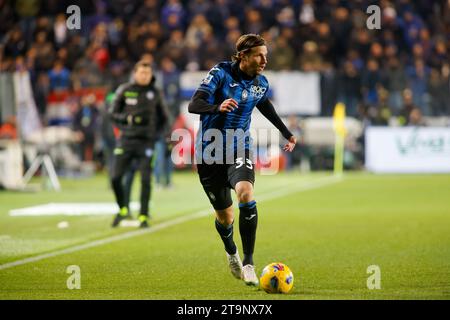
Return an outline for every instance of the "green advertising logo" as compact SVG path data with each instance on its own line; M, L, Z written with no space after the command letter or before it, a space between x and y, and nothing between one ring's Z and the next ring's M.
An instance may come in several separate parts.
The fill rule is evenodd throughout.
M419 128L415 128L407 138L402 141L402 137L396 136L396 141L397 147L401 155L420 154L424 155L449 154L450 156L450 136L448 136L444 133L439 133L438 135L430 136L431 135L425 136L421 135L421 131Z

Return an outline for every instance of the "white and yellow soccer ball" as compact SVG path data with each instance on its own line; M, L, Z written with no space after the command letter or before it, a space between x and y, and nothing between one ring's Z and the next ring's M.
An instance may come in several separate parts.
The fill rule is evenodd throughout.
M269 293L288 293L292 290L293 286L294 278L292 272L288 266L279 262L268 264L265 268L264 268L260 277L260 288Z

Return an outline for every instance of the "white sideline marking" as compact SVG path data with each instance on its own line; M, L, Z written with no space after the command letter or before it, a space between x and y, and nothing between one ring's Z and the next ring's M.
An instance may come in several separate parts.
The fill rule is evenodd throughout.
M186 216L175 218L168 221L157 224L148 229L132 231L109 237L102 239L92 241L84 244L72 246L68 248L47 253L7 263L0 265L0 270L8 269L13 267L27 264L54 257L87 249L138 236L145 234L150 234L166 228L203 217L212 214L212 210L209 208ZM333 176L318 179L310 183L296 187L292 185L287 189L280 189L276 192L271 191L258 196L258 202L266 201L296 193L310 190L333 184L342 181L342 178L338 178Z
M117 213L118 208L116 203L100 202L102 203L51 203L17 209L9 210L9 216L43 216L64 215L69 216L92 215L112 215ZM135 201L130 203L130 209L136 212L139 208L139 203Z

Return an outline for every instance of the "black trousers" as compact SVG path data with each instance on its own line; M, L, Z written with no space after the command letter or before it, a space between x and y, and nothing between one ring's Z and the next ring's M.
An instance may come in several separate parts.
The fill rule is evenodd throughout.
M136 160L138 169L140 171L141 179L140 210L140 214L148 215L150 197L151 195L151 183L153 155L153 149L147 145L141 145L131 144L132 145L122 144L114 149L114 156L111 180L112 186L119 208L128 207L128 202L129 200L124 189L123 178L124 174L129 170L132 164L133 160Z

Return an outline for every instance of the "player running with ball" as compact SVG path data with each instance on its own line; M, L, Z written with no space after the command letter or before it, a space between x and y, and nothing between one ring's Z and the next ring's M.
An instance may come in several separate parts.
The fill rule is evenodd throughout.
M224 244L232 274L237 278L242 279L249 285L258 285L253 259L258 217L257 212L257 204L253 195L255 176L252 160L249 132L252 112L255 106L282 134L288 141L284 147L285 151L292 152L296 144L296 139L281 121L267 95L269 87L266 77L261 74L267 63L267 49L265 41L260 35L248 34L240 37L236 44L236 54L232 57L233 61L221 62L211 69L195 93L189 105L189 112L200 114L201 126L197 137L196 152L198 174L202 185L216 213L215 226ZM233 229L234 215L231 196L231 189L235 190L239 203L239 231L241 236L244 255L242 263L233 238ZM213 144L220 140L222 150L217 149L209 153ZM221 139L211 138L217 131L222 135ZM233 140L228 139L230 132L234 132Z

